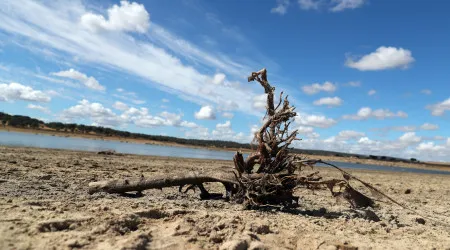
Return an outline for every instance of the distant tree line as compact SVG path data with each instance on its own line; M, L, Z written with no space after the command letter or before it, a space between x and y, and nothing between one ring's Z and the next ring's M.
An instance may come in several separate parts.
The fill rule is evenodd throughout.
M44 122L40 120L26 116L16 115L11 115L1 112L0 113L0 119L2 122L2 126L8 125L13 127L28 128L32 128L37 129L41 126L44 125Z
M211 146L226 148L250 148L250 144L244 144L230 141L212 140L189 139L158 135L151 135L139 133L133 133L126 131L122 131L100 126L92 126L72 123L52 122L46 123L40 120L26 116L16 115L11 115L1 112L0 113L0 118L3 126L10 126L20 128L26 128L39 129L45 127L53 129L57 131L84 134L93 134L103 136L113 136L132 139L145 139L163 142L169 142L187 145L202 146L212 147Z
M20 128L27 128L38 129L46 127L57 131L84 134L93 134L101 136L113 136L132 139L144 139L162 142L167 142L188 145L208 147L233 148L238 148L251 149L251 143L240 143L231 141L213 140L205 140L182 138L158 135L151 135L139 133L133 133L126 131L122 131L100 126L92 126L80 124L70 123L52 122L46 123L40 120L26 116L16 115L11 115L1 112L0 113L0 120L3 126L10 126ZM416 158L406 159L385 156L365 155L320 150L304 149L299 149L295 148L291 150L295 153L314 155L345 157L355 157L361 159L369 159L400 162L419 162Z

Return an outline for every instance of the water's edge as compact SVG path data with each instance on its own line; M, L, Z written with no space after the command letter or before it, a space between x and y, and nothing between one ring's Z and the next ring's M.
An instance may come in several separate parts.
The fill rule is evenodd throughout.
M55 149L60 149L95 152L105 150L114 150L119 153L170 157L206 159L217 160L232 160L235 152L204 149L172 146L152 145L133 143L128 143L117 141L108 141L82 138L68 137L62 137L39 134L29 134L13 132L0 131L0 145L7 146L44 148ZM425 169L386 166L363 164L340 162L329 162L341 168L399 172L406 172L432 174L443 174L450 175L450 171L444 171Z

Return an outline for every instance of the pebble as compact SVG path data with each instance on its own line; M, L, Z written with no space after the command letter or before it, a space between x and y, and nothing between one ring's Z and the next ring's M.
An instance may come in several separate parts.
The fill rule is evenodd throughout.
M416 222L423 225L427 222L422 218L416 218Z
M248 250L266 250L273 249L262 243L257 241L252 241L254 242L251 242L248 248Z
M244 240L232 240L224 243L219 249L222 250L247 250L249 246L248 242Z
M270 229L269 225L265 224L261 224L257 225L253 224L250 227L250 231L259 234L268 234L273 232Z

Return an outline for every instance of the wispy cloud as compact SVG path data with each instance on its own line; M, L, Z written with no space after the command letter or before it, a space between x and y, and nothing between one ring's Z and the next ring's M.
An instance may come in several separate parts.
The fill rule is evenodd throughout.
M116 89L116 91L117 93L112 94L112 96L128 102L130 102L139 105L146 103L146 101L139 98L137 94L135 92L127 91L121 88Z
M69 70L51 73L52 75L60 77L67 78L79 81L81 83L85 86L90 89L101 91L103 91L106 89L105 86L101 85L94 77L90 76L88 76L78 71L73 69L69 69Z
M50 50L60 53L64 53L80 58L85 62L104 67L108 67L146 79L161 89L202 105L210 103L221 105L225 103L233 102L236 110L252 114L258 114L252 107L252 97L256 95L252 90L243 88L239 89L232 86L205 84L211 81L212 77L201 73L191 66L183 64L180 59L148 40L137 39L122 31L98 32L93 32L80 23L80 18L90 12L78 2L39 2L18 0L10 2L0 2L0 29L15 36L41 45ZM241 65L225 58L218 59L180 39L176 39L161 27L151 23L149 34L158 34L157 39L171 42L167 44L180 54L190 56L204 65L215 66L242 76L242 69ZM206 90L209 94L205 95Z
M332 0L331 3L335 5L330 8L330 11L335 12L339 12L343 11L347 9L354 9L362 7L365 4L366 0Z
M48 107L44 107L40 105L30 104L28 104L27 107L29 109L39 110L40 111L47 114L50 114L51 112Z
M276 13L280 15L282 15L286 14L289 4L289 0L277 0L277 5L273 8L271 9L271 13Z

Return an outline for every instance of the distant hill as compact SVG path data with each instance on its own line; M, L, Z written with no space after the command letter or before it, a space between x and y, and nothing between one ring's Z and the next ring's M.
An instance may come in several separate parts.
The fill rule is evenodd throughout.
M52 122L46 123L40 120L26 116L18 115L11 115L6 113L0 112L0 120L2 125L20 128L31 129L49 129L57 131L78 134L92 134L106 137L113 136L122 138L151 140L161 142L165 142L196 146L207 147L230 148L236 148L251 149L251 145L249 143L245 144L231 141L213 140L205 140L181 138L168 136L141 134L143 133L134 133L126 131L117 130L100 126L91 126L80 124L70 123ZM296 148L292 149L294 153L329 156L348 157L354 157L362 159L369 159L400 162L419 162L415 159L405 159L386 156L366 155L346 153L322 150L302 149Z

